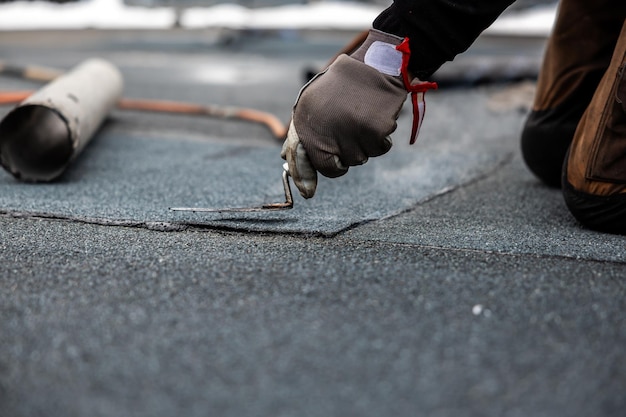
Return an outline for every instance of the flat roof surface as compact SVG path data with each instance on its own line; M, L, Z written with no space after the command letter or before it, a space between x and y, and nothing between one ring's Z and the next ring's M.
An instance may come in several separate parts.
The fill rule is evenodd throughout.
M545 188L527 171L519 154L519 133L532 96L533 81L516 82L502 71L503 54L517 57L515 69L527 75L541 53L541 40L486 39L438 76L447 81L471 69L511 81L474 86L474 76L427 94L428 111L417 143L409 147L410 105L401 113L391 152L334 180L321 179L316 197L305 201L295 191L293 210L267 213L178 213L167 210L172 206L230 207L282 201L280 143L261 125L206 117L116 110L59 182L27 185L0 171L0 251L0 414L10 416L122 415L145 416L278 416L380 415L479 416L619 416L626 405L625 305L625 237L586 231L568 213L559 190ZM354 33L249 33L202 31L102 31L2 32L0 54L7 62L67 69L94 55L117 64L126 79L124 96L254 108L270 112L286 123L307 67L321 65ZM0 91L38 88L40 83L0 76Z

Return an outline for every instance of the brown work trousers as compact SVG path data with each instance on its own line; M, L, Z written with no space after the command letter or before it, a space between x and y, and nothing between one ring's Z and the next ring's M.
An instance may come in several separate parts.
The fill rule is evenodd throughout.
M538 82L534 106L528 117L522 133L521 144L523 157L530 170L549 186L562 186L566 204L576 219L589 228L614 233L626 234L626 70L626 0L562 0L553 31L548 42Z

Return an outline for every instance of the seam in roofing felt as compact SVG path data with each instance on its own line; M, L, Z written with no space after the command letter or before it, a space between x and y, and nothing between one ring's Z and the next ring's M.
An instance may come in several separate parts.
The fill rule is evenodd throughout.
M59 220L74 223L80 223L107 226L138 228L152 231L165 232L180 232L188 230L210 230L216 232L246 234L261 236L287 235L294 237L309 238L313 237L326 239L335 237L341 233L327 234L319 232L290 232L245 230L238 228L232 228L225 226L202 224L185 224L165 222L150 222L122 221L93 218L82 218L31 212L19 212L0 210L0 216L29 219ZM608 260L553 254L541 254L525 252L510 252L469 248L458 248L434 245L397 242L390 242L362 239L359 242L367 242L399 247L406 247L449 252L504 256L514 258L554 259L581 262L590 262L611 265L624 265L626 261ZM453 190L449 190L424 200L424 203Z
M438 191L425 197L409 207L404 208L397 211L376 219L370 219L355 223L352 224L334 234L337 235L344 233L357 228L360 226L371 223L390 219L415 210L420 206L459 189L467 187L484 180L511 163L514 158L514 152L510 151L505 153L505 157L490 169L475 177L452 186L445 187Z
M16 218L43 219L64 221L105 226L110 226L140 228L153 231L168 232L178 232L188 230L206 230L261 235L285 235L307 237L313 237L332 238L366 224L395 217L414 210L419 206L456 190L473 184L485 179L511 162L514 156L513 152L507 152L502 160L491 169L469 180L453 186L446 187L417 201L411 207L405 208L379 218L368 219L352 223L347 226L331 232L298 230L287 231L283 230L262 230L237 226L228 226L221 223L207 223L154 221L144 221L74 216L32 211L24 211L0 209L0 215Z
M115 220L91 217L69 216L57 214L38 212L4 210L0 210L0 215L7 217L31 219L36 219L57 220L71 222L90 224L105 226L132 227L156 231L182 231L188 228L189 225L170 222L158 222L154 221L146 222L126 220Z
M458 248L446 246L432 245L412 243L394 242L383 242L386 245L415 248L451 252L467 253L489 255L504 256L512 258L556 259L560 260L582 262L587 262L611 265L625 265L626 261L601 259L571 255L548 254L544 254L528 252L517 252L503 251L469 248ZM365 240L369 242L379 242L372 240ZM626 284L622 286L626 289Z
M152 231L165 232L180 232L190 230L200 231L207 230L219 232L228 232L244 234L265 235L287 235L305 237L333 237L336 233L331 234L320 232L301 231L257 230L248 228L229 226L219 224L184 222L171 222L123 220L115 220L92 217L69 216L65 215L37 212L6 210L0 210L0 216L24 219L38 219L63 221L71 223L79 223L103 226L120 227L139 228Z
M288 235L292 237L309 238L313 237L326 239L336 237L361 225L397 216L414 210L420 205L426 203L456 190L473 184L482 181L511 162L514 154L510 153L503 161L491 170L478 177L454 187L446 187L439 192L425 198L409 209L402 210L395 214L379 219L360 222L333 233L294 231L293 232L244 229L236 227L230 227L222 225L166 222L145 222L126 220L115 220L87 217L75 217L36 212L0 210L0 216L17 218L55 220L104 226L139 228L151 231L164 232L201 231L208 230L216 232L243 234L262 236ZM524 258L547 259L557 259L571 261L579 261L618 265L624 265L626 262L617 260L606 260L583 257L553 254L541 254L526 252L515 252L468 248L458 248L436 245L399 242L389 242L367 239L359 239L359 241L383 244L390 246L407 247L452 252L502 256Z

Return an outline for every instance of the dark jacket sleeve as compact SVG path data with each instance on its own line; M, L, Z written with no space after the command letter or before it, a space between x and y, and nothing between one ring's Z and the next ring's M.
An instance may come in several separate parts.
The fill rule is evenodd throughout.
M411 59L409 63L409 70L416 76L422 79L426 79L445 62L451 60L458 54L466 50L475 40L514 0L394 0L393 4L379 15L372 24L374 28L397 36L408 37L411 50Z

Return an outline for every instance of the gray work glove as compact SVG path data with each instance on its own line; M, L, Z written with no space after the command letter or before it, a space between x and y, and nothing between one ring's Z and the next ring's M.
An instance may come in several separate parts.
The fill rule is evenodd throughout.
M419 124L423 115L423 95L427 89L437 87L432 83L410 83L406 68L409 56L408 40L372 29L363 44L351 56L341 55L323 72L317 75L302 88L294 106L287 137L283 145L281 156L287 160L291 177L304 198L310 198L314 195L317 184L317 171L327 177L334 178L345 174L349 167L364 164L369 158L381 155L389 151L392 145L390 135L397 127L396 120L410 90L413 94L414 109L422 110L417 115ZM413 141L419 127L414 121Z

